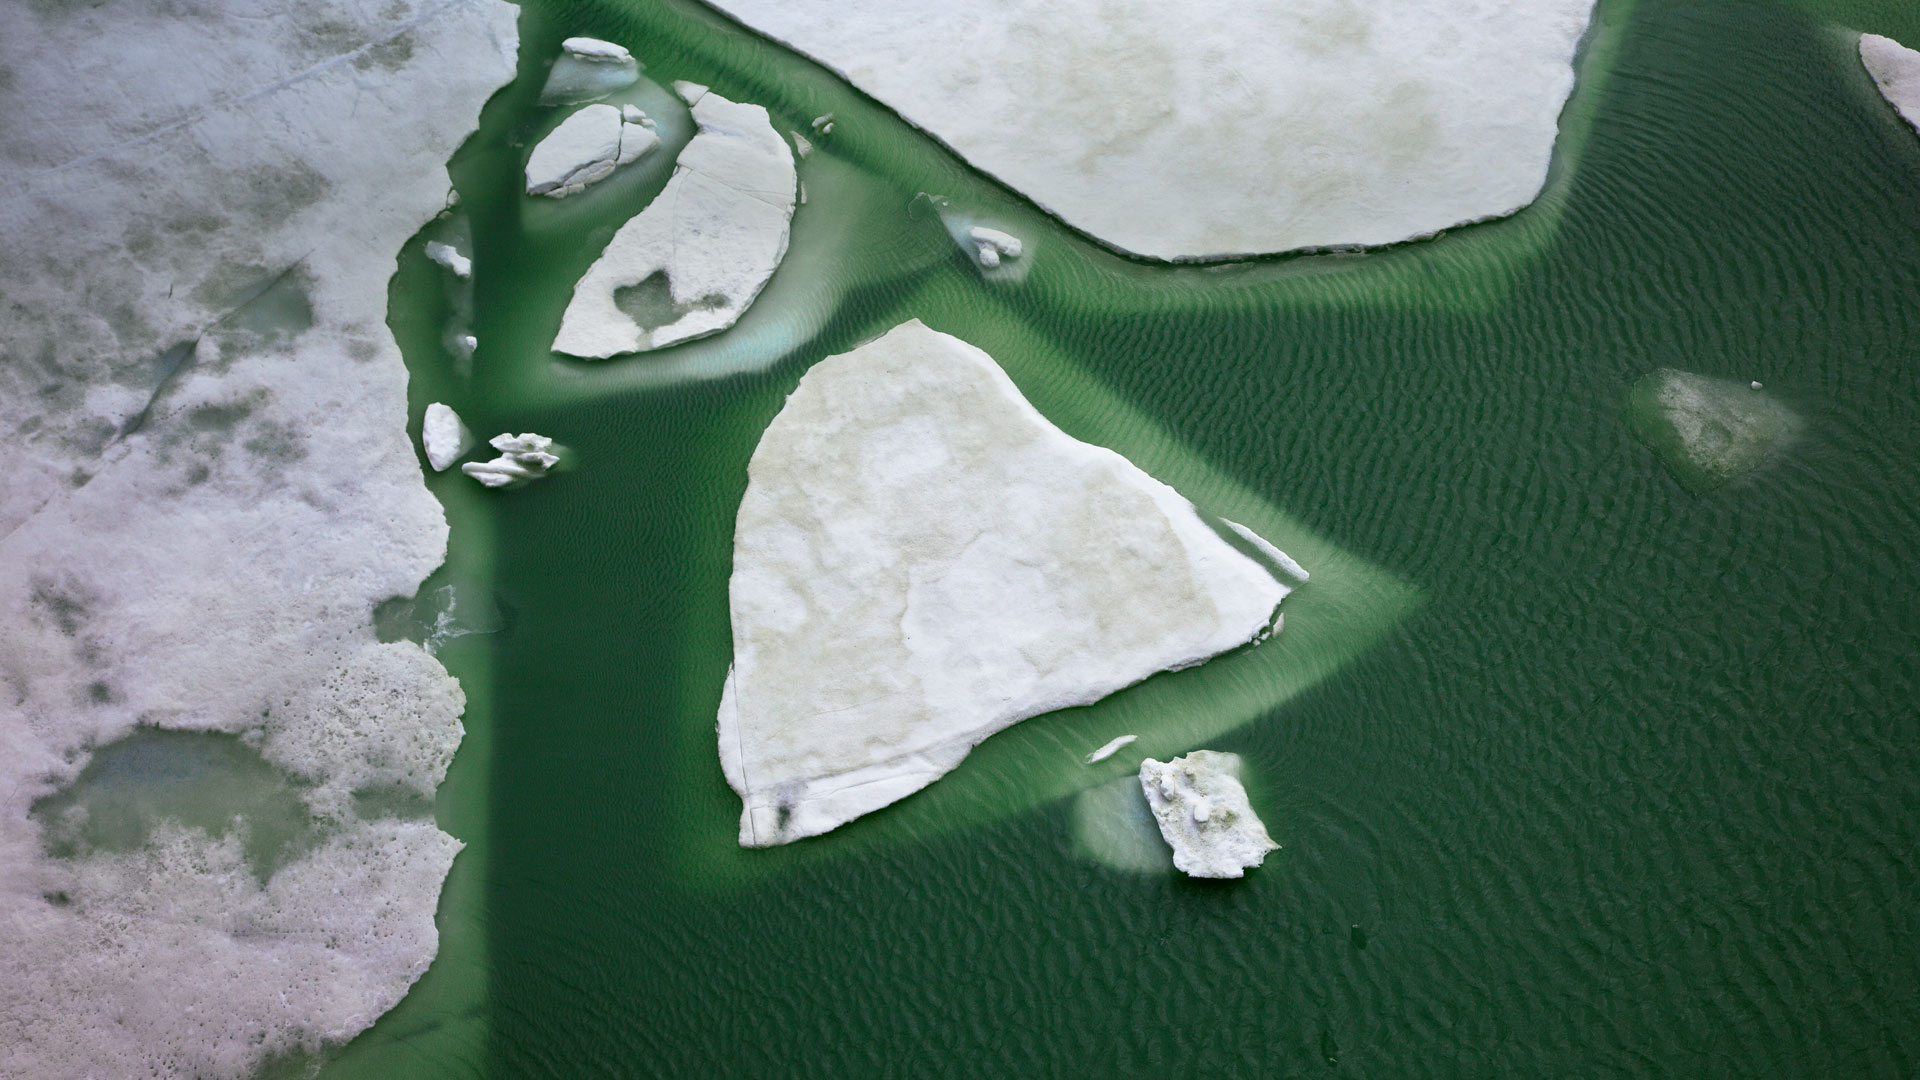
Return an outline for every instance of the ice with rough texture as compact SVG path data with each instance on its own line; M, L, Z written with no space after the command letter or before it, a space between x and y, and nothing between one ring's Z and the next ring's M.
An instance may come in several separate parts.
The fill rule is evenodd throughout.
M1018 238L1003 231L982 226L974 226L968 230L968 237L974 247L975 258L983 268L997 268L1004 258L1018 258L1022 253L1022 243Z
M517 8L490 0L198 4L124 0L109 5L0 4L0 175L0 423L24 449L0 486L0 925L0 1077L249 1076L264 1062L350 1039L396 1003L436 954L439 889L459 844L424 813L365 815L336 795L371 777L420 789L438 776L459 734L459 687L411 644L379 645L369 616L379 602L411 594L444 557L447 527L407 438L407 373L386 322L396 254L448 204L446 162L472 130L483 104L515 74ZM238 735L275 748L265 769L298 769L331 817L322 837L261 882L248 868L238 829L220 836L157 819L132 849L49 852L31 806L73 786L99 752L134 735L137 726Z
M1236 754L1197 750L1168 762L1146 759L1140 767L1139 782L1165 841L1172 848L1175 867L1193 877L1240 878L1246 869L1259 866L1268 852L1278 848L1251 807L1239 779L1240 761Z
M1135 0L1071 0L1049 4L994 0L716 0L728 14L820 61L956 150L961 156L1077 227L1118 248L1152 257L1174 258L1397 242L1517 210L1533 200L1545 182L1560 112L1573 87L1572 62L1594 0L1298 0L1286 3L1203 0L1171 5Z
M518 434L504 433L489 440L491 446L501 454L489 462L469 462L462 465L462 472L488 487L517 487L543 477L561 459L552 452L553 439L533 433Z
M1892 39L1872 34L1862 34L1859 43L1859 54L1863 64L1886 99L1910 125L1920 131L1920 51L1907 48Z
M1670 471L1690 491L1704 493L1757 468L1797 431L1801 421L1792 411L1760 389L1758 385L1661 368L1638 380L1629 391L1626 418L1630 432L1659 455Z
M448 468L473 446L473 437L456 412L451 407L435 401L425 408L422 430L423 448L431 466L436 471L443 471Z
M730 598L734 653L717 720L723 771L743 800L740 842L761 847L822 833L931 784L988 736L1030 716L1092 702L1159 671L1191 666L1263 636L1291 587L1218 536L1189 501L1110 450L1079 442L1044 420L985 351L913 321L808 371L752 455L736 528Z
M591 62L622 65L632 62L634 58L626 48L615 43L583 36L565 38L561 43L563 52L572 57Z
M653 125L638 109L628 106L624 110L608 104L592 104L575 111L542 140L531 153L525 172L527 194L561 198L578 193L613 174L617 167L639 158L660 144Z
M677 159L674 175L654 201L621 228L576 286L553 347L555 351L586 359L656 349L725 330L736 322L771 277L785 253L798 182L792 153L761 106L735 103L694 84L676 83L674 88L690 106L698 130ZM664 276L672 310L663 324L643 327L619 305L620 294L657 275Z

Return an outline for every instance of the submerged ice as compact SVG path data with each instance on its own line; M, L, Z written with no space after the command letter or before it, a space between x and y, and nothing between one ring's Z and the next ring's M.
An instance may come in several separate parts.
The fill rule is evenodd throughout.
M1709 491L1758 467L1800 427L1795 413L1766 393L1759 383L1709 377L1670 369L1660 369L1639 379L1628 392L1627 421L1631 433L1657 453L1674 477L1695 493Z
M740 843L762 847L824 832L927 786L957 765L980 740L1027 717L1093 701L1162 670L1188 667L1265 635L1291 586L1221 537L1184 498L1109 450L1079 442L1044 420L986 352L912 320L854 351L824 360L806 374L753 453L736 529L730 597L735 656L719 708L718 735L724 773L743 801Z

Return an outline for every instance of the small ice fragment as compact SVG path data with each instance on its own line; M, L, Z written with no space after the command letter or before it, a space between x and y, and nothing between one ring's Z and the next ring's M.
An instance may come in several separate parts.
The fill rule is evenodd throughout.
M1750 388L1754 390L1758 390L1763 388L1763 384L1759 381L1750 381Z
M824 132L831 124L835 115L830 112L813 119L810 125L814 130Z
M797 154L800 158L806 158L813 151L813 143L797 131L790 132L794 141Z
M435 401L426 407L422 430L422 444L430 464L436 472L446 470L473 445L473 437L453 408Z
M1140 767L1139 781L1165 840L1173 850L1175 866L1192 877L1241 878L1247 868L1260 866L1267 852L1278 848L1252 809L1238 777L1240 763L1237 755L1201 750L1165 763L1147 758Z
M450 342L451 351L461 360L470 360L477 348L477 338L471 334L456 334L451 337Z
M631 104L626 104L621 107L622 118L626 123L637 124L650 128L656 127L654 121L640 108Z
M513 487L543 477L560 459L548 450L552 447L552 438L530 433L516 435L504 433L491 439L490 444L502 454L490 462L467 462L462 465L462 471L487 487Z
M586 37L571 37L562 42L562 48L567 54L585 61L603 63L620 64L631 62L633 58L629 50L616 44L602 40Z
M684 80L677 80L672 83L673 91L690 107L697 104L709 91L709 86Z
M1121 749L1137 740L1138 736L1130 734L1118 737L1108 742L1086 756L1085 762L1090 765L1110 758Z
M452 245L436 241L429 241L425 246L425 253L431 261L443 266L457 277L463 279L471 276L471 261L463 255Z

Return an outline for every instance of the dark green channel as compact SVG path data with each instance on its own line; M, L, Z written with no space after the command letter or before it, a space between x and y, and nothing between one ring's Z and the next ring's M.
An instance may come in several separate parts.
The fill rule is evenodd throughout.
M475 737L455 767L470 846L443 907L444 952L415 995L330 1065L328 1076L775 1078L1912 1077L1920 1073L1920 140L1878 96L1831 18L1906 34L1912 13L1859 0L1602 0L1546 195L1516 217L1377 252L1178 266L1130 260L1075 234L811 63L681 0L544 1L523 8L522 72L451 167L473 232L475 359L464 375L435 337L449 305L417 242L402 254L393 315L415 375L414 408L449 400L477 432L542 431L571 448L571 470L503 494L440 477L463 567L498 599L500 631L458 639ZM940 784L840 831L773 851L740 851L712 727L730 649L726 595L733 518L756 440L807 366L913 316L987 347L1042 410L1075 435L1121 449L1213 511L1250 520L1314 571L1277 641L997 735ZM684 77L769 108L784 131L833 110L837 129L806 162L788 262L737 328L661 354L574 365L547 353L572 284L630 209L617 200L527 229L517 184L528 141L554 116L534 101L545 64L571 33L623 42L661 83ZM1062 755L1160 720L1244 757L1252 801L1283 848L1241 883L1116 870L1075 856ZM1760 382L1804 421L1794 441L1754 473L1696 496L1622 422L1629 386L1658 367ZM919 191L1005 222L1034 249L1024 282L982 282Z

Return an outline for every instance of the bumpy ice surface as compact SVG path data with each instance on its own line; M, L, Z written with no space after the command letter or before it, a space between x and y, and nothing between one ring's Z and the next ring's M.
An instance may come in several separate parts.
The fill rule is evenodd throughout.
M818 834L906 796L949 772L984 738L1032 715L1093 701L1159 671L1193 665L1266 634L1290 585L1216 533L1188 501L1111 451L1076 441L1042 418L987 353L915 320L849 353L824 360L806 374L755 450L737 523L730 595L735 660L724 689L717 728L724 773L743 800L740 843L760 847Z
M262 1058L350 1037L395 1003L434 956L439 888L458 845L423 810L460 734L460 688L417 646L376 644L369 614L379 600L411 593L444 556L445 524L406 437L406 373L384 320L396 252L447 203L445 163L514 66L516 8L489 0L371 5L325 0L291 6L238 0L209 6L128 0L110 6L15 4L0 8L0 168L10 179L0 201L0 420L18 451L0 493L0 923L0 1076L246 1075ZM246 865L244 837L154 820L138 847L52 852L36 806L75 782L98 752L123 743L138 725L243 736L259 767L296 779L315 824L311 842L263 880ZM374 814L354 792L379 791L386 809Z
M1278 848L1253 810L1239 780L1240 760L1235 754L1198 750L1164 763L1149 758L1140 765L1139 782L1165 841L1172 848L1174 866L1193 877L1240 878L1247 869L1259 866L1268 852Z
M1535 198L1545 179L1560 111L1573 86L1572 60L1593 0L1301 0L1285 3L1203 0L1153 5L1143 0L908 0L717 0L716 6L836 70L983 169L1093 236L1137 254L1167 258L1395 242L1516 210Z

